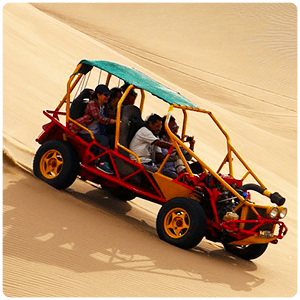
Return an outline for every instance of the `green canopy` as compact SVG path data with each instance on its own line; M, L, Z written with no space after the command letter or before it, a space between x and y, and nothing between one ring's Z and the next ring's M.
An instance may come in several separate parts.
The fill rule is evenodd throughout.
M89 60L83 60L79 63L83 65L77 73L83 73L85 74L90 71L92 67L96 67L109 73L123 80L128 83L133 85L139 88L147 91L159 98L170 104L175 104L187 107L198 108L182 95L168 88L144 74L134 68L130 68L119 64L107 61Z

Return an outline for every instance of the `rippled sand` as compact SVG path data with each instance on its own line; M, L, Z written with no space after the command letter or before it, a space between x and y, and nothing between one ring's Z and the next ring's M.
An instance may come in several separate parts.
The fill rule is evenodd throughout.
M9 297L185 297L291 297L297 293L297 44L297 7L290 3L185 4L160 4L48 3L22 4L8 3L3 8L3 232L3 293ZM192 251L183 251L160 241L156 234L155 223L159 206L137 198L127 203L120 202L106 192L78 180L68 189L62 192L54 189L32 176L32 160L38 145L35 141L47 119L42 113L42 109L54 109L65 92L67 79L81 58L110 60L135 67L183 94L198 106L212 110L232 137L232 142L269 188L284 195L289 212L285 221L289 229L287 236L276 245L271 245L262 257L252 262L246 262L230 255L218 244L204 240ZM189 120L193 125L188 131L196 136L196 151L217 167L216 158L222 157L217 132L211 131L195 116ZM146 108L147 113L154 111L165 114L165 106L153 101Z

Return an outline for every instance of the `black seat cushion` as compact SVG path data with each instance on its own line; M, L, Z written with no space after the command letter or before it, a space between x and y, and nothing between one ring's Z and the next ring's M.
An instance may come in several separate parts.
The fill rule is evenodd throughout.
M125 106L123 111L120 128L120 139L119 137L120 144L128 148L132 139L137 131L142 127L146 125L141 116L141 114L140 110L137 106L131 105L127 105L129 106Z

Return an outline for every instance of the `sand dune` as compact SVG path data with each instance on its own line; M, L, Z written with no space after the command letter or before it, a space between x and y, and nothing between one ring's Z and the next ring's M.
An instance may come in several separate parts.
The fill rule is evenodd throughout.
M294 296L297 291L297 83L296 75L297 43L297 12L294 4L95 4L9 4L3 7L3 206L3 293L10 297L90 297L136 297L176 297L241 297ZM271 190L277 190L287 198L288 215L286 221L289 231L287 236L276 245L271 245L266 253L256 261L246 262L230 255L218 244L203 240L194 250L184 251L160 241L156 235L155 223L158 205L139 199L124 203L117 200L101 189L78 180L67 191L58 191L43 183L32 175L32 158L38 146L35 140L47 118L42 115L42 109L54 108L65 93L67 79L81 58L110 60L135 67L182 93L199 106L212 110L231 135L234 144ZM221 155L215 133L207 132L201 120L195 119L191 133L197 136L196 150L201 152L210 164L216 164L215 158ZM151 111L166 112L154 103L147 107L147 114Z

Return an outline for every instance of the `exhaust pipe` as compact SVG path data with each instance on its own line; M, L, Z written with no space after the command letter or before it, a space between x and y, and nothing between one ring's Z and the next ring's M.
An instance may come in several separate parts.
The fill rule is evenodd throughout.
M258 185L254 184L244 184L240 189L240 190L245 191L249 190L253 190L257 192L270 198L271 202L276 204L278 206L282 206L285 202L285 198L283 197L277 192L272 193L266 189L265 189Z

